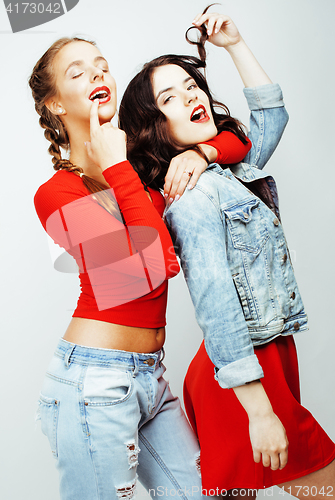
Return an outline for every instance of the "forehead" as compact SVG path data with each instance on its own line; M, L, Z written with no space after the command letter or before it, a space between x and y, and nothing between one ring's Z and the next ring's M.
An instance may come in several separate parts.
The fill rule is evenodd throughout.
M55 58L53 65L56 71L65 71L69 64L75 61L92 61L96 57L101 55L100 51L95 46L88 42L82 41L73 41L64 46L58 53Z
M159 92L165 88L173 87L185 81L185 80L191 76L181 67L173 64L169 64L155 68L152 79L153 83L153 88L155 95Z

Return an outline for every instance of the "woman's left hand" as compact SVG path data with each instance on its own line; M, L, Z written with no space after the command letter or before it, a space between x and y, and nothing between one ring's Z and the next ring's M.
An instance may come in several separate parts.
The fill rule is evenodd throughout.
M200 176L206 169L208 165L206 160L199 155L195 150L188 150L173 158L170 163L165 179L164 190L164 196L170 204L175 200L177 201L184 192L186 188L191 189L195 186Z
M227 48L240 42L242 38L234 22L227 16L222 14L205 12L205 14L198 14L193 21L194 26L200 26L204 23L207 27L208 41L217 46Z

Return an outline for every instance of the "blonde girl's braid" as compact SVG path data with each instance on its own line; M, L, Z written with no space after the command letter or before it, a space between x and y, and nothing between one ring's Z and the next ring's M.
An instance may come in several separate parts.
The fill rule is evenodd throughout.
M60 50L67 44L79 41L94 44L96 43L75 37L71 38L64 37L53 43L36 64L30 77L29 83L35 103L35 108L40 117L39 122L44 131L45 138L51 143L48 150L52 158L53 166L55 170L65 170L73 173L81 177L83 183L90 193L96 194L95 198L99 204L120 221L124 222L122 215L116 201L109 191L107 186L92 178L84 174L83 169L78 166L73 164L69 159L62 159L61 148L68 150L70 145L68 135L64 125L60 118L49 110L45 104L47 100L57 94L56 79L53 69L53 60Z

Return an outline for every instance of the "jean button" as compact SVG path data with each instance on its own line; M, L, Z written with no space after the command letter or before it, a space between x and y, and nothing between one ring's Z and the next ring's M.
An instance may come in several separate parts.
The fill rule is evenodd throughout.
M296 295L294 291L293 291L290 296L292 299L293 301L295 299Z
M283 258L283 262L286 263L287 259L287 254L284 254Z
M299 322L295 322L293 326L294 328L294 330L298 331L300 329L300 325Z
M150 366L153 366L155 364L155 360L152 358L150 358L146 360L145 359L144 363Z
M279 220L277 217L273 220L273 224L276 226L280 225L279 224Z

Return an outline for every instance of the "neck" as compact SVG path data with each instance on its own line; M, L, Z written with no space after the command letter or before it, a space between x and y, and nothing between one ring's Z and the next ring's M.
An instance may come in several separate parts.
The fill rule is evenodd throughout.
M89 128L81 130L76 130L75 134L70 134L68 131L70 146L70 161L75 165L83 169L84 174L106 185L107 184L102 172L101 168L97 165L89 158L85 144L85 142L90 141L90 133Z

